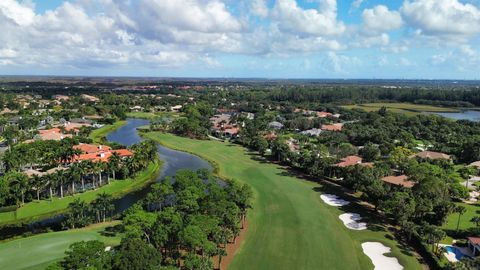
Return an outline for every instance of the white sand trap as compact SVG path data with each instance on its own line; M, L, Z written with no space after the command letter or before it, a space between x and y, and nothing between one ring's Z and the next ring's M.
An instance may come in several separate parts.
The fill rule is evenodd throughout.
M366 242L362 244L363 252L371 259L374 266L374 270L402 270L403 266L399 263L397 258L384 256L384 254L391 252L391 248L385 246L381 243L377 242Z
M335 195L329 194L323 194L319 197L327 204L333 206L341 206L348 205L349 203L348 201L341 199L339 199L339 197Z
M367 229L367 223L363 222L359 222L362 218L359 214L353 213L345 213L339 216L339 217L347 228L354 230L363 230Z

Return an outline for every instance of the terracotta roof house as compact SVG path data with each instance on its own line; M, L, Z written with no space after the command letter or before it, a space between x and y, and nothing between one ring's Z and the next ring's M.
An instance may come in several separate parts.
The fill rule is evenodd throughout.
M334 116L332 115L334 114L327 112L322 111L320 112L315 113L317 114L317 117L321 118L325 118L330 116Z
M101 151L110 151L111 149L111 147L105 145L101 145L89 144L81 143L78 145L73 146L74 149L78 149L79 150L83 153L95 153Z
M100 99L94 96L85 94L83 94L81 95L82 99L83 99L90 102L98 102Z
M94 162L101 161L106 163L115 152L121 157L128 157L133 156L133 152L127 149L121 149L113 150L109 147L104 145L84 144L80 144L73 147L82 151L82 154L78 155L74 158L74 162L78 162L83 161L90 160Z
M383 181L390 184L398 186L402 186L408 188L412 188L416 183L408 180L408 176L404 175L399 175L401 176L387 176L382 178L382 182Z
M430 151L423 151L416 154L414 155L417 157L424 159L441 159L450 160L451 158L451 156L443 153Z
M474 256L478 256L476 255L480 254L480 237L469 237L467 238L468 242L468 246L470 250L471 250Z
M348 156L340 160L342 161L338 163L333 166L340 167L347 167L359 164L363 163L362 162L362 158L358 156Z
M42 140L57 140L55 141L61 140L65 138L71 138L74 136L71 134L63 134L61 130L58 128L51 128L53 129L43 130L39 130L38 138Z
M322 125L321 129L325 131L341 131L343 127L343 123L334 123L336 124Z

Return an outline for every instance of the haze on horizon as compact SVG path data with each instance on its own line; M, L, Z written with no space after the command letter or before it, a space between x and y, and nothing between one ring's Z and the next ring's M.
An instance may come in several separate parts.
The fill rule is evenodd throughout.
M480 0L349 0L345 1L325 0L142 0L48 0L1 0L0 5L0 75L146 76L160 77L327 78L470 79L480 79Z

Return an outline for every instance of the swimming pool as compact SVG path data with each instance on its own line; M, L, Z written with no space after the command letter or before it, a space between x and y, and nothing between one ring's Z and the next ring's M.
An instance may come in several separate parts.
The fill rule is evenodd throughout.
M458 260L461 260L465 255L466 257L466 255L462 253L459 249L453 246L445 246L445 248L448 253L452 253L455 254L455 258Z

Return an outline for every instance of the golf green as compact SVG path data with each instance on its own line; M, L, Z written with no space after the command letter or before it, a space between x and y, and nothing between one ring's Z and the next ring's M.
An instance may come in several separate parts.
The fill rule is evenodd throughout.
M99 240L104 242L108 245L118 245L120 241L120 236L108 237L102 236L101 232L107 227L112 226L120 222L112 222L93 225L86 228L66 231L47 233L19 239L7 242L0 243L0 269L10 270L33 269L43 270L49 265L63 258L65 252L72 243L80 241Z
M146 136L172 148L196 154L218 165L218 174L222 177L235 179L252 185L255 195L253 207L248 216L249 228L245 239L229 267L230 270L257 269L373 269L373 265L368 257L362 252L361 243L369 241L381 242L393 250L388 256L395 256L405 269L423 269L422 265L412 251L398 243L386 229L374 219L368 220L370 230L354 231L346 228L338 217L344 211L351 211L364 215L362 208L355 204L340 209L326 205L319 197L322 192L339 192L314 182L302 180L291 175L282 167L265 161L254 153L250 153L240 146L216 141L200 141L159 133L147 133Z

